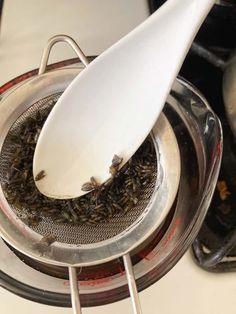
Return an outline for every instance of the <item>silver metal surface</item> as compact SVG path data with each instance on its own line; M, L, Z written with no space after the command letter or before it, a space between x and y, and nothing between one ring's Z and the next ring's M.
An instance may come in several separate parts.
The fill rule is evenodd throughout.
M231 59L227 64L227 66L224 73L223 82L223 95L225 107L225 109L228 121L234 135L236 138L236 52Z
M105 235L107 230L112 229L110 223L104 224L91 229L91 228L83 226L70 227L61 225L55 225L51 222L44 222L44 225L39 224L39 228L54 231L60 240L61 234L67 241L70 237L70 243L55 242L49 247L44 249L43 256L39 245L37 245L45 234L39 234L28 227L22 222L9 205L5 198L3 190L1 188L1 204L2 226L1 231L3 237L19 250L26 254L49 263L55 263L66 265L68 263L72 265L85 265L94 264L106 261L122 255L139 244L148 237L160 225L172 204L178 183L179 170L172 166L172 155L176 155L178 166L178 153L176 141L170 126L165 118L161 117L158 123L153 130L153 136L156 146L162 153L159 158L160 165L158 172L155 190L147 205L136 219L131 225L123 224L125 228L118 234L95 244L81 243L79 235L86 234L86 230L96 238L99 239L99 235L102 231ZM117 225L120 220L125 220L129 219L132 212L123 218L115 217L111 224ZM7 101L2 103L0 110L8 108L9 100L12 105L14 103L9 95ZM8 133L3 127L1 134ZM2 163L2 170L7 163ZM1 137L1 148L4 141ZM4 104L8 104L5 108ZM10 118L15 114L12 114Z
M98 223L97 227L85 225L75 226L67 224L61 224L55 223L54 219L45 218L45 219L35 227L31 227L33 231L43 236L47 236L49 234L53 234L59 242L67 244L91 244L106 240L118 235L132 225L139 217L141 215L148 204L155 188L157 175L157 166L152 176L152 180L141 192L139 196L139 201L125 216L121 213L115 215L109 219L109 223L105 222ZM15 147L12 143L11 138L13 136L19 136L22 126L29 117L36 118L36 114L39 112L42 114L55 103L60 96L60 93L42 99L33 105L21 115L14 123L10 129L3 145L0 156L0 174L1 182L7 182L8 178L8 171L15 154ZM12 206L12 209L17 216L24 219L30 211L30 208Z
M126 224L119 233L108 237L102 241L81 243L80 238L76 238L72 245L68 240L60 242L58 238L60 234L65 234L59 225L54 231L57 241L46 247L40 242L45 234L37 232L28 227L17 213L17 209L11 208L5 197L2 185L0 189L0 234L6 241L18 250L34 259L56 265L69 267L70 282L72 303L74 314L81 314L75 266L84 266L107 262L117 257L124 256L124 260L134 312L138 314L141 310L131 262L128 253L148 238L161 224L168 213L171 207L177 192L180 175L180 156L176 139L173 131L165 116L161 115L152 131L152 138L156 150L158 163L156 181L148 202L140 205L141 213L127 228ZM4 175L8 166L7 161L9 154L12 149L7 139L8 133L12 131L17 135L18 127L26 117L35 113L41 107L44 111L45 98L60 94L68 85L68 77L73 78L74 70L66 69L67 76L61 71L42 74L26 83L7 95L5 100L1 101L0 114L2 121L0 125L0 174L1 184L4 183ZM64 36L51 38L44 52L43 59L39 73L44 73L50 51L54 43L66 40ZM50 233L55 224L51 221L42 223ZM74 48L74 42L68 39L71 46L80 54L82 53L76 44ZM77 237L80 226L76 226L76 230L71 233ZM82 233L90 235L92 230L86 229ZM105 224L112 230L114 228L109 221ZM87 65L87 59L82 55L83 62ZM172 164L172 156L175 156L175 165ZM67 235L69 227L64 228ZM122 217L118 217L118 223ZM46 102L46 106L51 102ZM96 226L93 230L98 230Z
M72 48L75 52L85 67L86 66L90 63L89 62L87 58L84 54L83 52L77 44L73 39L65 35L57 35L49 39L44 49L41 63L39 68L38 75L45 73L47 64L48 64L48 61L52 47L57 43L62 42L68 43Z
M1 234L10 244L27 255L37 259L38 258L45 262L60 265L87 265L95 264L107 261L124 254L138 245L152 234L158 228L168 212L174 200L179 181L179 155L178 146L174 134L170 125L165 117L161 116L158 122L153 129L153 138L155 141L156 149L161 151L159 158L159 165L156 184L155 191L149 201L148 205L139 217L126 229L118 235L112 237L94 244L84 244L78 243L68 244L56 242L44 250L43 255L38 244L43 236L35 232L24 224L11 209L4 195L2 188L0 189L1 207L0 215L1 223ZM79 73L80 69L65 69L43 74L33 79L21 86L1 101L0 112L1 117L0 134L0 145L1 151L6 137L13 123L27 110L36 102L50 95L58 93L63 91L71 80ZM176 163L174 168L172 161L172 156L175 156ZM66 230L59 229L61 233L67 231ZM95 233L97 228L93 228Z
M39 243L43 236L33 231L25 225L11 209L5 197L2 189L0 190L1 200L2 230L1 230L3 237L9 240L11 244L26 254L36 258L40 256L45 262L54 263L57 259L66 265L68 263L80 265L96 263L122 255L127 251L142 242L142 236L147 237L159 226L167 213L174 199L178 183L179 169L178 165L179 159L179 152L174 134L167 120L162 116L152 131L156 146L162 153L159 157L159 165L157 179L155 187L156 191L150 199L148 205L139 217L126 229L122 233L111 238L101 241L94 246L94 244L82 244L78 241L71 241L69 245L63 243L55 242L46 250L42 256L39 247L35 244ZM30 81L26 84L15 90L14 94L10 94L1 104L0 111L1 117L5 116L5 121L1 123L0 130L1 134L0 139L0 143L1 151L6 137L12 125L21 115L26 113L32 106L33 99L38 100L47 97L51 90L52 95L62 91L62 83L67 84L68 78L72 78L76 71L73 69L67 69L44 74ZM100 232L106 233L105 229L109 229L109 224L92 229L95 236ZM56 228L63 234L69 234L69 229L62 226ZM176 155L177 168L169 166L172 162L172 155ZM78 226L73 228L72 234L79 234ZM29 90L31 95L35 90L35 97L29 96ZM53 86L49 87L51 82L53 82ZM113 224L118 224L116 219ZM83 228L81 233L85 233ZM57 90L57 81L59 86ZM20 107L17 101L20 101ZM11 217L9 221L9 213ZM80 254L76 254L79 250ZM116 245L113 245L115 240Z
M139 292L158 280L174 266L190 245L198 233L208 208L216 183L220 166L222 150L222 134L220 122L198 90L182 79L177 79L174 84L165 106L165 113L174 130L180 148L181 160L181 175L179 189L174 209L174 215L167 229L149 254L132 265ZM0 261L0 268L9 279L0 278L0 284L9 290L9 284L13 278L22 285L26 284L26 291L30 287L40 289L44 296L43 303L52 304L47 295L48 290L58 298L60 294L67 295L67 307L70 303L69 284L67 280L56 277L37 271L39 265L32 267L27 266L25 257L19 260L1 238L0 245L2 257ZM101 279L93 278L87 279L80 282L80 298L82 306L95 306L117 301L129 296L126 277L122 271L107 277L108 265L104 264L104 279L98 266L97 271ZM34 298L37 303L38 296L35 292L31 292L30 298ZM60 306L65 306L65 298L61 300ZM25 297L25 290L21 287L21 295ZM152 243L152 239L148 239L147 244ZM131 256L136 253L132 251Z
M136 284L133 268L130 256L131 255L127 254L123 256L123 258L126 274L127 279L129 288L130 295L132 303L133 311L134 314L142 314L142 312L139 297Z
M77 275L76 268L71 266L68 268L69 272L69 278L70 284L71 298L73 313L74 314L80 314L82 313L81 308L79 296L79 293Z

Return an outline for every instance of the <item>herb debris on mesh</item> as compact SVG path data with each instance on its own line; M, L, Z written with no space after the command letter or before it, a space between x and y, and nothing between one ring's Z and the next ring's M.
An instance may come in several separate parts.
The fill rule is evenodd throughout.
M27 118L20 127L19 135L12 134L8 135L15 151L11 154L10 166L7 174L7 179L4 185L4 192L8 201L12 206L27 212L27 216L24 221L29 225L33 227L38 225L40 221L48 217L52 219L57 223L84 224L95 225L100 222L105 221L117 213L125 213L138 203L141 190L151 181L156 170L156 155L154 146L151 137L149 136L125 166L119 171L119 167L123 159L116 155L114 155L110 169L111 177L106 184L100 185L97 184L94 177L82 187L86 191L92 191L78 198L67 200L62 200L49 198L41 194L36 187L33 176L32 169L33 156L38 137L45 121L51 109L50 109ZM38 174L36 179L40 180L47 174L43 171Z

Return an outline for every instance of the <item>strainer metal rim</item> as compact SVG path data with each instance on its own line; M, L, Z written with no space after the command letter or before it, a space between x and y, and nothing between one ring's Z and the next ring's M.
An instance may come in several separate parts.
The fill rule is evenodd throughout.
M116 257L119 257L127 253L146 239L159 227L167 214L173 202L177 192L180 175L180 156L176 139L173 131L167 119L162 115L154 127L153 131L160 150L160 163L158 188L149 203L149 207L141 217L139 223L135 222L130 228L118 236L112 238L92 245L69 245L56 242L49 247L45 248L42 256L42 249L35 245L39 242L40 238L34 238L29 240L28 236L31 230L16 217L14 223L12 223L13 216L9 214L13 211L11 211L3 193L2 188L0 190L0 233L2 237L14 247L25 254L48 263L64 266L73 265L75 266L92 265L108 261ZM81 68L71 68L54 71L40 75L28 81L16 89L0 102L0 150L10 127L23 111L38 100L57 92L62 91L77 74L81 71ZM176 165L172 170L173 157L174 156ZM154 215L149 215L151 210ZM165 204L161 206L164 200Z

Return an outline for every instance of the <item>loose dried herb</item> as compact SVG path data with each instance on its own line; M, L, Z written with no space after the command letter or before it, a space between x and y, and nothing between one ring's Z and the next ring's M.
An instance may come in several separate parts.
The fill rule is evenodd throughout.
M100 186L97 181L96 181L94 177L91 177L89 182L84 183L82 186L81 190L87 192L94 190L99 188Z
M56 241L56 237L52 235L47 235L45 236L41 239L40 244L41 244L47 247L49 246Z
M32 170L32 165L34 152L37 140L45 120L51 109L41 113L39 112L34 116L27 118L21 125L19 130L17 130L17 135L13 132L9 134L13 150L11 154L10 166L8 170L6 181L3 188L8 202L14 207L28 215L23 219L27 224L34 227L43 220L49 218L58 223L81 224L95 225L100 222L105 221L117 213L125 213L137 204L142 190L151 180L156 170L156 156L154 147L150 136L148 138L124 167L118 171L123 159L116 155L114 156L110 170L112 177L105 185L99 186L94 178L83 185L83 191L92 191L81 197L69 200L61 200L49 198L41 194L35 186ZM35 179L42 180L46 173L42 170Z
M124 159L116 155L115 154L112 160L112 163L109 169L110 174L113 176L114 176L118 173L119 169L120 166L123 160Z
M37 175L36 174L35 181L38 181L42 179L46 176L46 172L44 170L40 171Z

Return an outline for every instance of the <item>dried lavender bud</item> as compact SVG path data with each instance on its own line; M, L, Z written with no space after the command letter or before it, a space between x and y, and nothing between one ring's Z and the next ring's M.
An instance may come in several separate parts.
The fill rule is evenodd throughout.
M35 181L38 181L42 179L46 176L46 172L44 170L40 171L37 175L36 174Z
M113 157L111 166L109 168L109 172L112 176L113 177L118 173L120 164L121 164L123 160L124 159L118 156L119 155L114 155Z
M89 182L84 183L82 186L81 190L86 192L87 190L87 192L91 191L95 189L98 189L100 186L97 181L96 181L94 177L91 177Z
M37 227L42 220L42 218L36 215L32 216L30 216L23 219L22 220L30 227Z
M122 162L123 160L124 159L116 155L114 155L112 161L112 166L114 167L118 167Z
M45 236L41 239L40 244L44 245L48 247L49 246L54 242L56 241L56 237L52 235L47 235Z
M94 188L92 183L91 182L87 182L83 184L81 188L82 191L89 192L93 190Z

